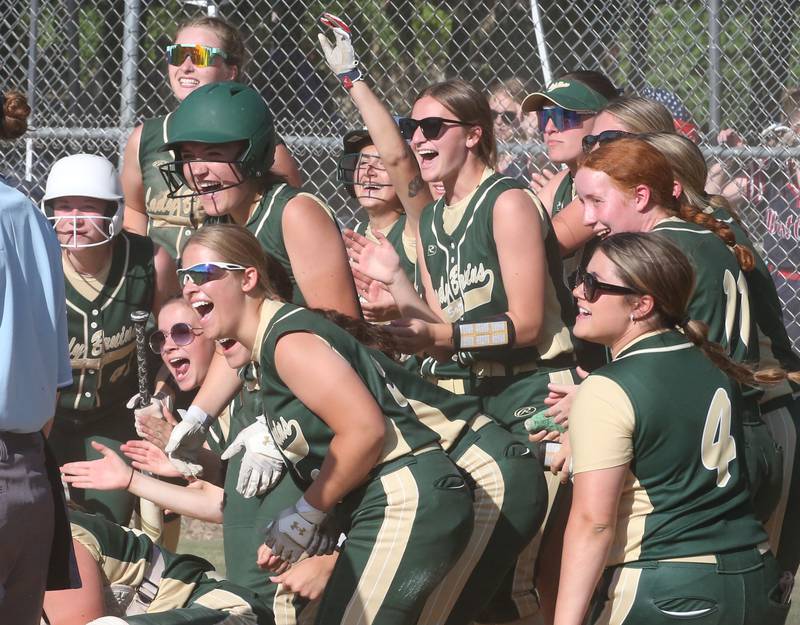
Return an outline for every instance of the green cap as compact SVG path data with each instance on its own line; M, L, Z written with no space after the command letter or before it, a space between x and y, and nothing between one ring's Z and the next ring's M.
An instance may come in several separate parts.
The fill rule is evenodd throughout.
M592 113L597 112L607 104L608 100L602 95L579 81L566 79L557 79L547 86L545 91L528 94L522 102L522 112L528 113L542 109L551 103L561 107L567 110Z

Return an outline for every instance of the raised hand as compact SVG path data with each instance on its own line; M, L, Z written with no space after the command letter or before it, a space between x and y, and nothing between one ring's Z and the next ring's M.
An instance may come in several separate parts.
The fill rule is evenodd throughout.
M391 285L400 271L401 273L400 259L395 249L382 233L378 231L373 231L378 243L372 241L350 229L346 229L343 234L346 248L353 268L368 278L375 280L387 285Z
M164 477L179 477L183 474L178 471L161 448L151 442L144 440L132 440L121 445L120 450L132 461L131 465L136 469L149 472Z
M102 454L103 458L92 461L82 461L67 463L61 467L62 480L74 487L84 489L109 490L126 489L130 483L134 468L129 467L116 452L100 443L92 440L91 444L93 448Z

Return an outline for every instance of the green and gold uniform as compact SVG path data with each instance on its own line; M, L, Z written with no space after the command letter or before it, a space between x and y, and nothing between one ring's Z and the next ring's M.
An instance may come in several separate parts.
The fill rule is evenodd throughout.
M275 367L274 354L277 342L288 333L307 332L316 336L349 363L385 413L386 432L384 448L377 463L363 484L347 494L336 508L336 514L344 521L347 538L320 603L316 625L337 625L341 623L406 624L415 622L431 592L460 556L469 539L472 526L472 503L468 488L456 468L439 447L437 434L420 423L408 403L367 349L345 331L316 314L295 305L265 300L252 357L260 364L259 378L268 425L275 441L289 463L293 475L305 489L317 476L334 434L327 424L298 400L280 378Z
M414 238L409 239L405 234L406 215L402 213L394 223L380 231L387 239L399 256L401 267L411 283L415 284L416 249ZM352 229L357 233L362 235L376 243L378 242L370 227L369 222L360 222Z
M567 173L560 183L554 194L551 214L553 217L563 210L576 196L574 185L574 179L571 173L567 172Z
M800 387L785 381L766 389L760 400L761 416L774 440L782 450L782 480L777 480L779 489L776 497L768 496L766 504L774 503L774 509L765 522L771 548L783 569L795 574L800 563L800 532L795 530L800 522L800 456L797 452L797 439L800 432ZM767 266L744 230L726 210L719 208L713 215L730 226L738 242L743 244L753 253L755 260L755 270L745 273L750 295L751 311L757 327L760 359L759 369L779 366L788 371L800 371L800 356L794 352L783 321L782 308L775 285Z
M578 382L573 375L574 357L569 327L574 321L574 302L565 285L558 245L548 215L539 201L531 194L540 213L547 264L543 323L538 343L531 347L494 349L487 353L461 352L450 362L442 364L428 358L423 363L422 372L451 391L482 396L482 409L525 444L529 440L523 424L530 415L547 408L544 403L550 382L563 383ZM419 227L420 245L438 302L449 321L478 321L508 311L508 303L493 233L493 207L500 194L511 189L525 189L518 181L501 175L487 168L479 184L473 192L453 206L446 206L442 197L424 210ZM495 600L480 618L481 622L502 622L530 616L539 608L533 584L533 576L540 537L536 536L524 550L513 570L508 573ZM559 483L554 480L548 485L554 495Z
M627 465L607 567L592 603L589 622L595 624L667 623L686 618L698 623L782 623L789 605L771 604L769 595L778 582L777 563L765 547L757 548L767 538L752 509L741 459L741 399L737 385L677 330L649 332L620 349L613 362L592 373L581 385L570 412L570 437L575 475Z
M546 484L537 462L527 447L481 412L480 399L469 395L456 395L424 380L379 352L371 352L397 389L407 399L420 421L438 434L441 445L450 458L465 474L472 485L474 522L470 542L459 560L429 598L418 621L420 625L435 623L453 625L470 623L491 599L503 580L504 573L513 569L517 556L535 535L544 517L547 504Z
M138 157L145 197L145 204L148 220L147 233L155 243L164 248L173 259L179 259L181 251L192 233L204 223L205 213L197 196L171 199L167 197L168 189L159 169L159 165L176 160L172 151L161 151L160 147L167 141L166 128L169 115L145 120L142 126Z
M118 451L120 443L137 437L132 414L125 403L138 392L134 328L129 313L138 310L151 310L155 291L154 246L148 238L123 231L112 240L112 258L106 274L95 278L83 275L74 270L66 257L64 263L70 354L74 384L61 392L49 441L59 463L101 458L100 454L91 447L90 441L95 440ZM123 525L129 521L135 498L125 491L102 491L74 489L70 495L82 506Z
M263 192L261 199L245 225L256 237L264 250L278 261L287 273L293 287L292 303L305 306L305 300L297 284L283 237L282 217L287 203L294 198L301 195L311 198L320 205L333 222L337 223L331 209L315 196L292 187L285 183L279 183L271 186ZM231 223L230 218L226 216L218 218L209 218L206 223Z
M132 599L128 606L116 605L120 617L130 625L272 625L274 621L269 610L253 592L230 582L217 573L209 562L193 555L172 553L159 548L142 532L114 524L99 516L70 510L70 520L73 539L84 546L101 570L104 583L111 587L119 586L133 588ZM154 564L154 560L161 560L163 568L160 572ZM125 616L124 608L130 616Z

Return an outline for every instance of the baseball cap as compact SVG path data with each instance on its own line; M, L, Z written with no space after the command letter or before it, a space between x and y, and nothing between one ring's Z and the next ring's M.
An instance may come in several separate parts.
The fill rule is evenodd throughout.
M549 85L544 91L528 94L524 99L521 106L524 113L528 113L544 108L549 102L568 110L583 112L597 112L608 103L607 98L577 80L563 79L557 79Z
M343 153L348 154L358 152L366 145L373 143L368 130L365 128L360 129L354 129L345 134L342 140L343 144Z

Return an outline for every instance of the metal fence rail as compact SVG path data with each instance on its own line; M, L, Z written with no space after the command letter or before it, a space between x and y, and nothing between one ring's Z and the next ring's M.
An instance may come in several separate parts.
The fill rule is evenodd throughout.
M205 0L26 0L9 3L0 18L0 86L26 90L34 109L32 131L25 142L1 146L0 172L24 185L35 199L54 159L79 150L104 154L116 161L133 125L144 118L167 113L177 105L169 89L162 50L174 34L175 25L187 17L215 10L242 29L250 56L245 78L265 95L274 111L278 129L300 164L309 188L327 200L345 224L356 219L357 209L334 181L340 136L360 120L316 50L317 17L324 9L348 17L358 37L354 41L374 88L400 114L408 112L415 92L434 80L458 76L489 87L498 81L517 78L520 91L541 87L552 77L576 68L601 69L629 93L637 93L647 86L669 90L684 104L697 128L710 164L723 162L725 175L744 189L738 205L770 263L797 269L797 251L800 227L796 129L800 128L800 81L797 74L800 7L789 0L711 0L707 1L577 0L556 3L539 0L335 0L224 0L212 6ZM507 150L541 152L537 136L521 125ZM781 291L787 322L800 327L800 296L787 287ZM747 145L737 146L732 138L717 146L718 131L732 127ZM768 138L762 131L776 121L793 129L779 138ZM545 158L534 158L533 169L547 162Z

